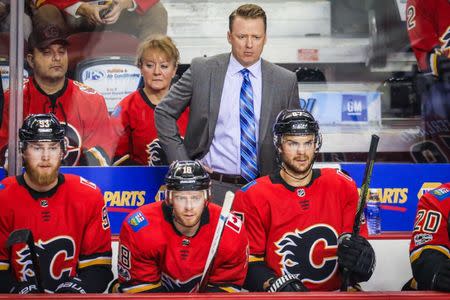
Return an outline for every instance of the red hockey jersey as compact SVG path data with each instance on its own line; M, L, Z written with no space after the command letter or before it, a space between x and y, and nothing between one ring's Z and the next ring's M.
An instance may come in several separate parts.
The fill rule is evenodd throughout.
M41 277L46 291L53 292L59 284L67 281L83 268L98 265L111 266L111 236L108 217L102 195L96 185L79 176L59 174L58 185L47 193L37 193L27 188L22 176L5 178L0 185L0 270L7 270L12 267L13 273L18 281L30 280L34 273L29 264L30 260L30 253L26 244L18 244L12 247L12 257L6 246L6 242L10 233L17 229L30 229L34 237L36 251L40 262Z
M335 169L313 170L313 179L308 186L295 188L287 185L278 173L260 178L248 184L236 193L233 209L237 215L241 214L249 236L250 250L250 262L263 261L279 276L289 274L299 274L304 285L311 290L331 291L340 288L340 279L338 273L337 255L338 237L345 232L351 232L358 203L358 193L355 183L350 177ZM361 234L367 236L367 228L364 223L361 229Z
M119 103L112 114L111 118L116 132L120 138L117 147L115 157L119 158L129 154L132 161L142 165L155 165L168 164L162 153L157 137L157 132L154 119L154 112L155 106L148 98L141 88L126 97ZM177 124L181 135L184 135L188 121L188 117L189 113L187 108L183 113L178 120Z
M407 28L412 48L416 56L420 70L424 72L432 72L437 76L434 53L436 48L450 58L450 2L447 0L408 0L406 13L407 17Z
M220 213L221 208L215 204L209 203L202 216L199 231L192 237L184 236L176 230L173 224L172 209L163 202L156 202L141 207L129 215L123 223L120 234L118 269L119 279L122 291L127 293L148 292L163 285L168 292L194 292L198 290L199 285ZM236 291L243 283L247 272L248 244L247 235L241 221L236 216L231 216L225 226L223 233L210 275L208 284L219 286L225 291Z
M91 88L79 82L67 79L63 88L55 97L54 102L34 83L33 78L29 78L29 80L25 80L23 88L23 116L24 118L30 114L43 113L54 113L60 122L66 125L66 139L68 143L68 150L65 159L65 164L70 165L108 165L111 157L115 148L115 141L106 106L103 96ZM9 112L9 90L5 94L5 103L3 111L3 118L0 130L0 148L4 147L8 144Z
M440 252L447 256L450 260L450 239L448 225L448 221L450 210L450 182L443 184L437 188L423 195L419 201L414 226L412 238L410 244L410 261L413 262L417 259L424 250L429 249L435 250Z

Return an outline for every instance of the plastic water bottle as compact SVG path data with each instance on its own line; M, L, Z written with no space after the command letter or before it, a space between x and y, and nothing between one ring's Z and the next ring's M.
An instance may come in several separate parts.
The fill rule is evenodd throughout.
M370 189L368 195L367 204L365 209L365 213L368 229L369 235L379 234L381 231L381 204L377 190L378 189Z

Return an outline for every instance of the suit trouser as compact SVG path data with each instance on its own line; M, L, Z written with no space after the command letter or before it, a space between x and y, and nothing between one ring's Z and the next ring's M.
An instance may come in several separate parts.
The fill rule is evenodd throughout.
M229 191L235 192L240 189L243 185L223 182L216 180L212 179L211 182L211 186L212 202L221 206L222 206L226 192Z

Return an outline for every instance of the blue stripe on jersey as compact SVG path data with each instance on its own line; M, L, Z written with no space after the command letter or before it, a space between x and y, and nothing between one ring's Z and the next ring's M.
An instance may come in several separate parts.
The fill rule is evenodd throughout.
M246 191L252 186L256 184L257 183L256 180L254 180L250 182L241 188L241 190L245 192Z
M441 201L449 197L450 197L450 190L444 187L440 187L442 188L435 189L431 191L430 190L430 194L434 195L439 201Z

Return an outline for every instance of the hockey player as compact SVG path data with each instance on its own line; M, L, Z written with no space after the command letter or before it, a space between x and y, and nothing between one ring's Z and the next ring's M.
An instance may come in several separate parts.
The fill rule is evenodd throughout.
M28 40L28 47L27 62L33 70L33 76L25 80L23 88L23 114L24 118L30 114L43 113L53 113L64 125L68 147L63 165L108 165L113 154L115 143L104 98L94 90L76 81L71 80L65 77L68 66L67 41L66 36L62 29L52 24L48 24L34 29ZM0 129L0 149L5 150L8 142L9 108L10 96L7 90L5 97L5 104L3 108L3 117Z
M410 245L410 258L414 279L410 287L422 290L437 290L450 292L450 223L449 219L450 207L450 181L423 195L419 200L415 223Z
M407 27L411 45L417 59L420 71L425 72L431 72L436 76L441 76L444 71L450 72L450 0L408 0L406 13L407 17Z
M197 292L221 210L219 206L209 202L210 194L210 180L209 176L197 161L176 161L172 163L166 177L167 197L165 201L145 205L130 214L123 223L120 234L118 269L120 287L119 291L126 293L153 292ZM231 214L224 227L223 233L208 281L206 292L235 292L240 290L246 276L248 253L248 244L247 235L240 220Z
M38 292L35 273L37 266L30 263L30 250L26 244L17 244L8 250L5 243L12 231L19 229L29 229L33 233L35 250L38 256L41 284L46 292L67 293L76 293L103 292L112 278L111 263L111 235L108 217L102 195L96 185L78 176L60 174L59 170L66 148L64 128L52 114L29 115L19 132L20 144L26 173L15 177L8 177L0 183L0 292L23 293Z
M273 174L259 178L243 187L236 195L233 208L237 215L241 215L249 235L250 253L248 273L244 287L252 291L298 291L313 290L328 291L337 290L341 283L341 271L345 268L351 272L350 281L352 285L369 279L373 272L375 264L374 250L365 238L348 234L352 229L358 202L358 192L354 181L339 170L329 168L319 169L311 169L322 142L318 124L310 113L300 110L283 110L278 116L273 128L274 141L281 163L281 169ZM367 236L367 227L363 223L362 234Z

